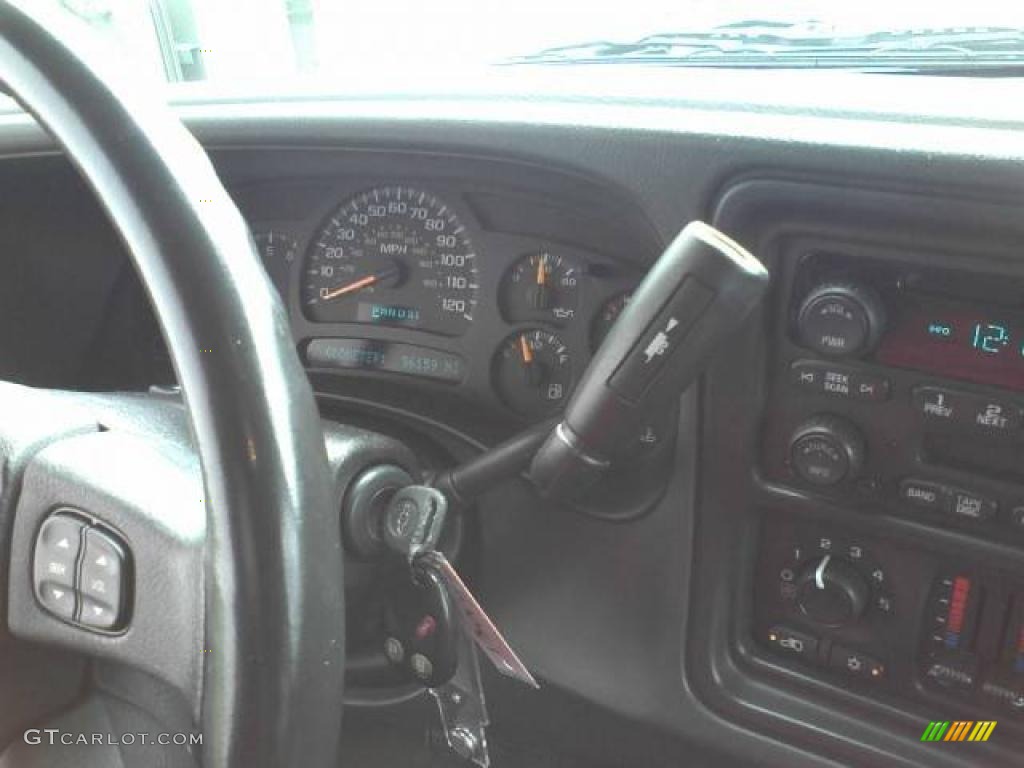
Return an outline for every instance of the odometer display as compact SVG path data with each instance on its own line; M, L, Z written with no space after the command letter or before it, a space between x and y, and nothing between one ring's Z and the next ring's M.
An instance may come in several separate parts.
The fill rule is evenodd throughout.
M307 317L314 322L347 322L402 326L447 335L461 335L472 321L478 287L475 254L467 232L452 209L432 195L416 188L396 187L377 188L359 195L334 212L314 239L305 264L301 296Z

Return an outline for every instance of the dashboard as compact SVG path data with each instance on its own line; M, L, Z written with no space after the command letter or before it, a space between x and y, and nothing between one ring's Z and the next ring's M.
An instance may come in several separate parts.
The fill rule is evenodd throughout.
M568 692L644 735L604 744L623 764L862 765L1009 765L1024 743L1021 632L1024 601L1024 336L1022 118L995 85L879 77L862 93L825 74L791 89L785 105L744 79L734 103L711 81L672 83L672 95L575 102L519 98L406 105L415 121L388 101L192 106L182 109L245 216L270 277L285 302L295 344L327 417L400 436L433 468L449 466L552 416L568 396L608 327L667 242L692 218L707 220L758 254L773 274L770 300L671 411L650 414L617 470L577 510L547 504L520 481L489 494L461 532L463 564L486 606L530 667L551 686L516 711L530 710L554 689ZM140 390L175 379L147 302L121 246L75 174L39 140L0 134L0 148L35 155L4 159L0 235L8 278L0 281L0 375L40 386ZM944 750L919 738L936 719L999 722L989 742ZM569 715L547 711L546 736L583 727ZM993 107L993 122L957 112L980 99ZM372 580L356 573L353 590Z

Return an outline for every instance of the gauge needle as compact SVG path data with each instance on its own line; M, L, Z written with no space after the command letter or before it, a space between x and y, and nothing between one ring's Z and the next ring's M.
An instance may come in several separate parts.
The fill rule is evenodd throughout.
M534 308L541 310L548 308L549 302L549 290L547 284L549 272L547 268L548 259L547 254L543 254L537 257L537 267L535 280L536 286L528 292L528 300Z
M527 339L526 335L524 334L519 337L520 350L524 366L524 371L526 380L530 385L538 387L542 384L545 373L544 366L536 362L534 352Z
M520 348L524 364L529 365L533 363L534 358L532 350L525 335L521 335L519 339L520 343Z
M364 277L329 291L321 296L321 300L328 300L359 291L363 289L398 275L398 269L397 265L392 265L387 268L378 272Z

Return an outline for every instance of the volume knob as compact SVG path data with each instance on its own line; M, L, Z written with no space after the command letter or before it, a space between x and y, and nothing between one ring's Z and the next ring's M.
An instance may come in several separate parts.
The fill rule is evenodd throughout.
M880 297L874 289L858 283L830 282L818 285L809 292L801 304L797 318L797 328L800 343L820 354L830 357L848 357L861 356L871 351L877 343L885 324L885 307Z

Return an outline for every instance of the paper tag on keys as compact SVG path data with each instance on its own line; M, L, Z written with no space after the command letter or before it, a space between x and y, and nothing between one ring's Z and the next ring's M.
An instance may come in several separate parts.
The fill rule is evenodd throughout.
M494 665L499 672L535 688L540 686L472 594L462 579L444 555L436 550L421 554L417 562L432 569L442 578L457 609L461 626Z

